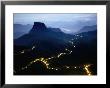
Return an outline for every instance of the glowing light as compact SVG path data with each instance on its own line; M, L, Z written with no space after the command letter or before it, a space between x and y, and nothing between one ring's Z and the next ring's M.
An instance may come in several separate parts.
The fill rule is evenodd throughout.
M35 45L34 47L33 45L32 50L35 49Z
M55 57L51 57L51 59L53 58Z
M90 67L90 65L85 65L84 69L86 70L87 75L90 75L88 76L92 75L91 72L90 72L88 67Z
M50 60L52 58L47 58Z
M45 59L43 58L42 57L40 61L43 61Z
M69 49L66 48L65 50L67 51Z
M57 68L56 70L58 70Z
M69 66L66 66L66 68L69 68Z
M73 51L69 51L69 54L73 53L71 52Z
M47 58L41 57L43 58L38 58L32 61L26 66L20 69L25 70L26 69L34 63L39 61L40 62L41 62L45 65L47 69L53 69L57 71L57 70L61 70L63 68L61 67L62 68L58 67L54 67L56 68L52 67L52 65L53 64L49 63L49 59L50 60L53 58L59 58L64 55L68 55L72 53L74 51L69 50L71 49L65 48L65 52L67 53L59 53L58 55ZM85 65L81 66L83 65L79 66L65 66L67 67L64 66L65 69L71 69L75 70L76 68L79 69L77 68L82 69L85 71L86 71L87 75L92 75L89 69L89 67L92 65L89 64L87 65ZM69 41L72 45L72 47L76 47L77 46L73 45L74 42L73 41ZM19 53L25 53L26 51L27 50L21 50L23 51ZM35 49L35 46L32 47L32 48L27 51L31 50ZM83 36L76 35L76 36L83 37ZM76 39L79 37L74 38ZM75 39L70 39L73 40Z
M24 49L23 51L20 53L24 53Z
M67 53L60 53L60 55L59 53L57 57L59 58L61 56L65 55Z

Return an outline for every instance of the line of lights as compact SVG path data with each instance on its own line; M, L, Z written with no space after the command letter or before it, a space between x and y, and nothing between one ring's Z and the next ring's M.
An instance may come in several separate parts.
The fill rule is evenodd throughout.
M53 58L56 58L55 56L53 57L51 57L46 59L42 58L36 59L28 64L28 65L22 68L22 70L26 69L31 65L36 62L39 61L43 62L46 66L46 68L51 69L52 69L59 70L57 69L52 67L52 68L49 67L48 59L49 60ZM71 54L73 52L71 51L70 50L66 48L65 51L68 51L70 53L61 53L57 55L57 59L58 57L59 58L64 55ZM25 53L25 50L22 50L21 53ZM35 49L35 45L34 47L33 45L32 50ZM69 41L72 43L74 42Z
M28 52L35 49L37 47L33 46L32 47L31 49L25 49L21 51L20 52L19 54L15 54L15 55L24 54L26 52Z
M50 65L48 61L49 60L53 59L54 58L61 58L59 57L69 54L73 53L72 52L72 51L66 48L65 47L65 51L70 52L68 53L61 53L56 56L57 57L53 56L48 58L40 58L36 59L33 61L32 61L26 66L20 69L25 70L26 69L34 63L38 62L39 61L43 63L46 67L48 69L52 69L57 71L58 70L62 68L55 67L55 68L48 65ZM88 75L92 75L88 68L89 67L91 66L89 65L84 65L84 68L87 74ZM73 69L71 68L76 69L78 68L78 66L66 66L66 69ZM75 43L71 41L69 41L75 49L76 46L72 44L74 44ZM21 53L21 54L25 53L26 50L22 50ZM33 50L37 47L34 46L30 49ZM79 66L80 69L82 67L80 66ZM15 73L17 72L15 71L14 71ZM75 35L78 36L80 35ZM82 37L84 36L79 36ZM75 39L70 39L73 40ZM28 49L27 51L29 51ZM77 39L77 38L76 37L76 39Z
M32 48L30 49L28 49L20 51L20 54L24 54L26 51L30 51L35 49L36 47L37 46L32 46ZM75 49L76 46L74 44L73 40L75 40L73 39L71 39L72 41L70 41L68 42L72 44ZM78 34L74 35L77 36L76 38L75 38L76 40L78 36L79 36L82 38L84 36L80 35L82 36L79 35ZM14 54L17 55L19 54Z

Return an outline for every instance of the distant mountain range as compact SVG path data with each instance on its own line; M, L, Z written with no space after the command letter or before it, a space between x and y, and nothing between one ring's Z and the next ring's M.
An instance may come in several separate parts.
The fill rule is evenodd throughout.
M14 24L14 39L16 39L29 32L29 31L32 27L32 25L28 24L29 25L16 24Z
M23 35L23 36L20 37L14 40L15 44L15 45L26 46L31 46L35 44L37 42L42 42L40 41L47 43L45 42L50 42L50 41L56 44L62 44L60 45L65 44L68 42L69 38L70 39L75 36L68 34L66 34L59 29L61 28L47 28L45 24L40 22L34 22L34 24L32 28L31 27L32 26L28 25L28 31L29 29L30 31L28 33ZM97 27L98 26L94 25L92 26L86 26L82 28L79 32L76 33L79 34L86 32L95 31L96 31ZM21 25L15 25L19 27L16 28L20 28L19 26ZM32 29L30 30L29 27L30 27Z
M85 26L78 31L77 33L80 33L92 31L96 31L97 29L97 25L92 25L94 26Z
M72 27L76 30L74 30L74 33L72 29L69 29L69 27L68 28L62 27L62 25L59 25L59 27L55 27L55 28L52 26L52 27L48 27L48 29L54 29L52 31L57 31L58 32L58 31L61 31L67 34L76 34L76 33L86 32L86 31L93 31L93 30L96 30L97 27L96 25L92 25L90 26L89 24L87 25L86 24L85 25L83 24L83 25L80 25L80 27L78 27L79 29L76 28L76 27ZM14 24L14 39L16 39L29 32L32 29L33 25L30 24L24 25L23 24ZM58 23L55 23L54 25L58 25ZM71 26L72 26L72 23L71 23ZM68 23L69 24L69 23ZM52 25L52 24L51 24ZM89 25L89 26L88 26ZM61 27L60 26L61 26ZM60 28L59 28L60 27Z
M50 49L57 50L57 49L66 47L68 44L68 40L72 38L74 36L66 34L62 32L59 28L47 28L45 24L40 22L34 22L34 24L32 28L29 32L30 33L25 34L17 39L14 40L14 45L17 46L23 46L30 47L34 45L35 46L39 47L39 50L45 50L49 49L48 50Z
M51 51L49 52L57 50L64 49L64 48L69 46L69 42L67 42L76 36L74 35L67 34L61 31L60 28L47 28L45 24L40 22L34 22L34 24L30 31L26 34L25 34L22 36L16 39L14 39L14 45L17 46L21 46L30 47L35 46L39 48L36 48L40 51L48 51L46 52ZM80 30L78 34L83 36L87 36L82 40L86 42L87 42L93 39L96 39L97 37L97 35L96 26L87 26L85 27L81 30Z
M16 39L14 39L14 67L15 71L19 70L18 69L23 67L29 63L37 58L45 57L43 58L55 57L48 63L51 63L51 65L56 67L68 65L72 65L89 63L96 64L95 66L97 66L97 32L96 27L95 25L91 26L86 26L79 31L79 33L73 35L62 32L60 28L53 28L49 27L49 29L44 23L38 22L34 22L34 24L29 30L29 31L18 38ZM33 66L33 65L29 67L30 70L22 71L25 72L27 73L25 74L31 74L30 72L32 72L36 71L37 68L42 69L42 67L39 68L38 64ZM65 55L63 55L59 58L58 56L62 54L62 53L64 54L65 52ZM24 74L22 72L21 70L21 74ZM31 69L35 69L34 71ZM44 72L41 73L45 74ZM28 72L26 71L30 71Z

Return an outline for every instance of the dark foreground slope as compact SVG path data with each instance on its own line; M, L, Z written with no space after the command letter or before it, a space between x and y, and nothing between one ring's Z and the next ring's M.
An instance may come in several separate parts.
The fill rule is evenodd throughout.
M91 68L92 74L96 74L97 68L97 32L96 30L85 32L79 33L75 35L69 35L62 32L61 32L59 28L47 28L44 23L35 22L30 32L15 40L14 41L14 74L17 75L82 75L86 74L83 64L92 64ZM78 69L74 68L74 66L77 66ZM43 60L39 60L42 58L44 58ZM34 61L37 59L38 59L38 61ZM68 65L69 67L69 68L67 67ZM48 66L46 65L49 64Z

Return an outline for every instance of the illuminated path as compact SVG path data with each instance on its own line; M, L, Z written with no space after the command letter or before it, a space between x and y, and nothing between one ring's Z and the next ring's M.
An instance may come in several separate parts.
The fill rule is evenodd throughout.
M43 57L35 59L35 60L30 62L27 66L21 68L20 71L23 70L27 69L28 67L37 62L41 62L45 65L47 69L52 69L58 71L56 70L60 70L63 68L57 67L53 67L49 65L52 63L49 63L49 59L50 60L54 58L60 58L61 56L68 55L72 53L72 51L66 48L65 48L64 52L58 54L58 55L47 58L43 58ZM88 76L92 75L91 70L90 72L89 68L91 65L92 64L87 64L85 65L81 66L83 65L79 66L65 66L66 69L74 69L72 70L77 69L83 68L87 75L90 75ZM74 40L77 40L77 36L78 37L82 38L84 36L76 35L75 34L75 39L72 39L68 42L72 45L70 46L73 46L73 48L76 48L76 45L74 44ZM36 48L34 45L31 49L23 50L19 53L21 54L25 54L23 53L34 50ZM16 71L13 72L16 73ZM15 55L17 55L16 53Z

